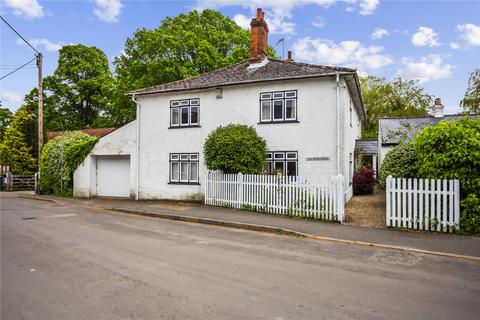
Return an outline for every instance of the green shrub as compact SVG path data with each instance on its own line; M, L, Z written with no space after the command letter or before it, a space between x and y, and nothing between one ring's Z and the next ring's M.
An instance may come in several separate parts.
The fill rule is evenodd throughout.
M385 187L386 178L390 175L397 178L417 178L417 173L416 162L417 160L415 146L415 141L406 141L399 144L387 153L381 167L378 177L379 182L382 187Z
M252 126L231 124L224 127L220 126L214 131L210 133L204 144L204 150L205 164L209 170L220 170L224 173L234 173L259 174L263 172L266 159L266 143L264 139L260 137Z
M73 173L91 151L98 140L83 133L76 131L67 132L63 135L48 142L44 147L41 154L40 169L40 189L42 193L52 193L60 195L71 195L73 190Z
M419 175L424 178L447 179L459 179L461 188L462 208L460 223L460 231L479 234L480 226L480 121L466 117L456 121L442 121L438 125L425 128L416 138L416 151L418 159L417 164Z

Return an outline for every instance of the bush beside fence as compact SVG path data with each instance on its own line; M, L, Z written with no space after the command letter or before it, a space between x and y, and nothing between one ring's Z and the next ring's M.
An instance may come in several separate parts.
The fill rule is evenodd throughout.
M210 173L206 174L205 193L205 204L219 206L298 217L343 222L344 218L344 189L342 176L322 177L313 177L266 175L232 174Z

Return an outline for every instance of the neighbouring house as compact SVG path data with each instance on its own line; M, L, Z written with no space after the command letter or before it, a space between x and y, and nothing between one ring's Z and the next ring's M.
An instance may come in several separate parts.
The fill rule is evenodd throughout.
M234 123L252 125L266 141L268 147L266 173L280 168L286 175L319 176L343 175L345 181L346 199L352 196L351 186L354 168L354 155L355 141L361 136L361 123L365 114L357 72L353 69L294 62L290 51L287 60L272 59L267 56L268 27L262 10L258 8L256 17L251 20L251 38L250 59L231 66L191 78L129 92L137 107L136 120L101 138L90 154L74 174L74 195L78 197L107 196L131 197L137 199L159 199L198 200L204 197L204 178L208 171L204 164L203 145L208 135L219 126Z
M73 130L76 131L82 132L90 136L100 138L101 138L117 129L115 128L91 128L88 126L86 126L85 129L79 130ZM59 136L61 136L67 131L47 131L47 140L51 140Z
M398 117L391 117L379 118L378 133L378 138L377 142L378 148L378 169L380 170L383 161L387 153L402 141L413 139L421 130L428 126L437 124L441 121L446 121L457 120L465 116L460 114L456 115L444 115L444 106L443 106L440 98L436 98L431 116ZM476 115L469 116L473 119L477 116Z

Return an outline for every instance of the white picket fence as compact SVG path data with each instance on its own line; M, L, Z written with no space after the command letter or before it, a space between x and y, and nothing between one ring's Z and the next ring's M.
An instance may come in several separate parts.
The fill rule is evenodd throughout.
M308 218L344 222L344 180L342 176L322 177L310 177L238 174L226 174L207 172L205 186L205 204L210 205L228 207L254 211Z
M394 227L416 229L443 232L453 232L459 225L460 208L459 204L460 200L460 189L459 180L415 179L394 178L389 175L386 180L386 218L387 226Z

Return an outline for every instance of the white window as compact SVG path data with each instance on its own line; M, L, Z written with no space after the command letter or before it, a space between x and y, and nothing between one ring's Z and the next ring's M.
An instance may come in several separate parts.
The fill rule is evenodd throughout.
M261 101L261 121L271 121L272 119L271 105L271 101L269 100L265 100L267 101Z
M199 157L198 153L171 153L170 156L170 183L199 183Z
M291 122L297 120L297 93L296 89L291 91L286 91L268 92L260 93L260 123L285 122Z
M171 109L170 114L170 127L184 127L199 126L199 116L200 100L197 98L193 99L175 100L170 102Z
M285 152L268 152L266 156L267 160L265 166L265 174L276 174L280 173L289 176L298 176L298 153L294 151Z

